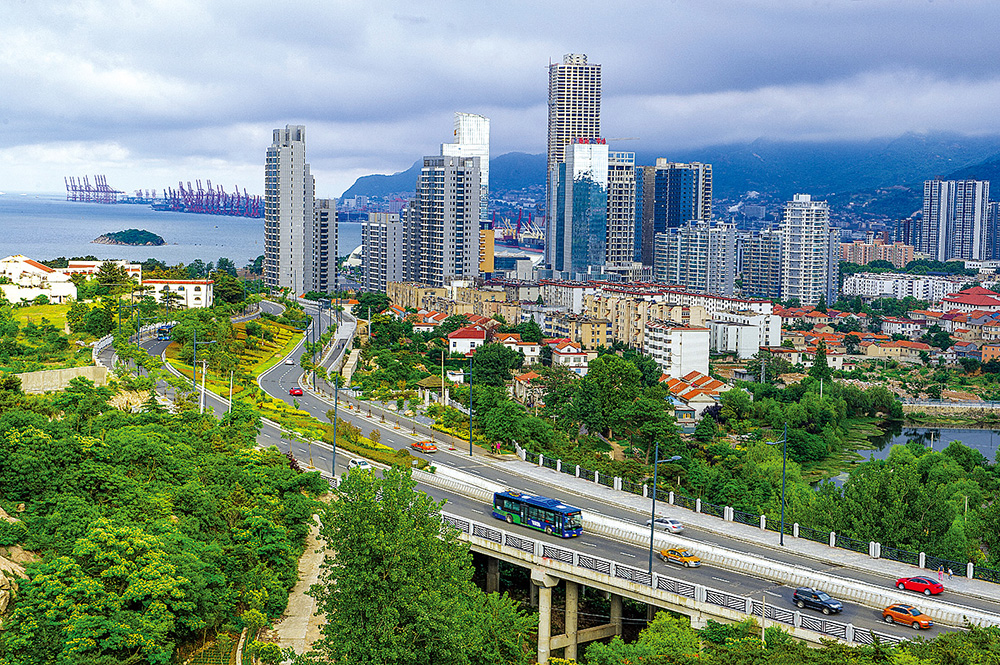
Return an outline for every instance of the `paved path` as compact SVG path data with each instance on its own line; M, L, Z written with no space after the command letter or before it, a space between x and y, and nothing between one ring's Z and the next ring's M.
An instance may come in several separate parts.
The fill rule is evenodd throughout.
M321 629L325 621L325 616L316 614L316 600L307 594L312 585L318 582L322 564L325 558L325 550L319 536L319 526L318 517L314 516L314 521L306 542L305 550L298 563L298 581L290 593L288 604L284 613L269 633L270 637L275 638L281 648L292 647L298 655L308 650L321 636Z

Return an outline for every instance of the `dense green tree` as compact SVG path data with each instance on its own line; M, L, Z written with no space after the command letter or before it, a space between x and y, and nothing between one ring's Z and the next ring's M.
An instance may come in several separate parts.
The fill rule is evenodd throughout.
M488 598L473 585L471 555L467 546L459 542L454 531L442 525L439 514L440 506L425 494L417 492L408 472L391 469L380 478L370 473L350 473L337 492L339 500L330 503L322 515L322 536L338 556L326 559L319 584L313 588L320 610L327 617L323 635L303 662L335 662L342 665L369 663L407 665L533 663L528 636L533 629L533 618L522 613L506 595Z
M360 294L356 297L358 304L354 306L354 314L362 318L368 318L369 314L369 309L373 316L384 311L390 307L391 303L390 299L385 293L377 292L366 292Z
M485 385L500 387L506 386L511 380L513 371L523 367L524 355L499 343L489 343L475 349L471 364L472 382L474 386Z
M815 354L813 359L813 363L809 370L809 375L817 380L829 380L832 375L832 371L827 362L826 353L826 343L821 339L817 345Z
M586 425L589 431L596 433L606 433L613 438L612 426L616 423L615 413L621 404L634 401L640 394L641 374L634 364L618 356L609 354L590 361L587 375L582 379L580 388L574 396L573 407L576 419Z

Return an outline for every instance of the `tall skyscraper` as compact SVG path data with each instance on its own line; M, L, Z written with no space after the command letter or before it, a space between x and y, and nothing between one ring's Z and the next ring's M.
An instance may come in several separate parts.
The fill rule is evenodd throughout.
M400 219L403 227L402 248L402 280L409 282L419 282L421 278L421 228L418 201L415 199L408 202L406 206L400 211Z
M1000 259L1000 203L996 202L990 202L988 207L987 220L987 235L988 259L996 260Z
M742 292L745 297L772 299L781 299L782 235L779 229L765 229L752 233L746 242L743 259Z
M601 81L601 66L587 63L587 56L583 54L566 54L562 63L549 65L547 160L546 173L547 239L554 237L553 211L558 175L556 166L563 162L566 146L574 139L580 138L589 139L600 137ZM555 265L555 249L546 243L546 264Z
M337 290L338 282L337 260L338 256L338 230L336 206L336 200L328 198L315 199L313 216L312 237L312 267L311 276L312 280L307 289L324 293L329 293Z
M945 181L941 180L927 180L924 184L923 218L912 228L913 242L917 251L929 254L936 260L945 261L954 258L980 260L989 256L987 213L989 197L989 182L974 180Z
M447 286L453 279L478 277L480 261L480 203L481 191L479 165L479 157L436 156L424 158L421 172L416 185L416 212L420 235L420 282L434 286Z
M636 220L637 224L636 247L636 260L648 266L654 265L654 222L655 200L655 166L637 166L636 171Z
M546 239L547 252L551 245L553 256L552 269L566 274L571 280L577 274L586 273L589 267L603 265L605 261L607 230L609 155L605 139L576 138L566 149L565 160L556 166L555 193L550 210L551 232Z
M475 114L456 112L454 118L454 143L446 143L441 145L441 156L479 157L481 194L480 199L480 214L481 226L485 228L490 223L488 208L490 152L489 148L490 134L490 120L484 116Z
M706 220L712 217L712 165L697 162L689 163L668 162L665 158L657 158L655 167L654 204L653 217L654 233L660 233L673 228L679 228L694 220Z
M390 213L369 213L367 221L362 224L362 241L364 262L363 285L367 291L385 292L388 282L404 280L403 270L404 228L398 214Z
M607 226L605 263L623 264L635 262L636 202L636 189L635 154L630 152L609 152L608 157Z
M700 220L656 236L661 247L654 269L658 281L674 285L681 285L691 290L730 297L735 294L736 260L736 225L724 223L712 223L707 220Z
M804 305L815 305L821 296L829 301L832 279L835 284L836 276L831 274L831 253L835 253L839 259L840 248L838 235L835 245L831 246L831 237L829 206L825 201L813 201L808 194L797 194L785 205L782 229L781 284L781 297L785 299L797 298Z
M291 288L297 295L311 290L313 275L314 180L306 161L305 142L305 127L300 125L287 125L284 130L274 129L273 142L266 152L264 202L265 247L264 278L267 286L273 288Z

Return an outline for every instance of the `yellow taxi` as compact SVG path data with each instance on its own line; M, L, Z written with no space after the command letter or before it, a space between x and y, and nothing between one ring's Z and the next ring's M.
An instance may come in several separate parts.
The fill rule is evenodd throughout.
M662 549L659 553L660 558L665 562L674 563L688 567L697 567L701 565L701 559L688 550L683 548Z

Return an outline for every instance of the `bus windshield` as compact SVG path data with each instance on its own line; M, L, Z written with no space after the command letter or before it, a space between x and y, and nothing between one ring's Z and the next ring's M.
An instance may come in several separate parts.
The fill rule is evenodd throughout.
M576 513L571 513L566 516L566 528L571 529L577 529L582 528L583 524L582 512L574 512Z

